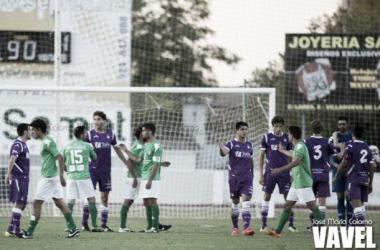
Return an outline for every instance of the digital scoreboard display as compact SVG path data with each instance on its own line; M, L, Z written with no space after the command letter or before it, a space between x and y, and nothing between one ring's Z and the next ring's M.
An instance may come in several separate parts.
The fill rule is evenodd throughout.
M54 32L46 32L12 31L0 31L0 63L54 63ZM61 32L61 63L66 64L70 63L71 57L71 32Z

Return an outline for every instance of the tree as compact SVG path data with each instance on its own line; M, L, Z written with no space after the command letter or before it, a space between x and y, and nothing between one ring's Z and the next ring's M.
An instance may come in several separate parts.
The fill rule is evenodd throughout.
M236 55L228 52L225 49L218 46L205 44L205 39L209 36L214 34L213 31L202 24L209 18L210 13L207 0L134 0L133 5L132 55L132 73L133 77L132 84L135 86L169 86L193 87L216 86L217 83L213 75L213 70L209 63L210 60L217 60L225 63L229 65L233 65L239 62L240 58Z

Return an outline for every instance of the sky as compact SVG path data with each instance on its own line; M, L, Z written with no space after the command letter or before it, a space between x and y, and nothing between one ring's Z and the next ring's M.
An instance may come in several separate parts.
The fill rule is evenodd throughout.
M326 14L330 15L336 11L342 2L342 0L210 0L210 4L211 16L209 22L210 28L214 30L216 34L208 40L210 43L219 45L238 55L242 59L238 65L233 70L231 67L219 62L211 62L215 75L220 87L235 87L242 86L244 79L250 80L252 71L256 68L264 68L268 65L268 61L279 59L278 53L284 53L285 47L285 34L290 33L308 33L308 27L311 20Z

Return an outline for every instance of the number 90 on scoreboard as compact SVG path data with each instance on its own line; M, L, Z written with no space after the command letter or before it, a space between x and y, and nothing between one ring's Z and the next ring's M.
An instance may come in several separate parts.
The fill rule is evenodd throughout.
M0 63L54 63L54 32L41 32L7 31L0 31ZM70 63L71 57L71 32L61 32L61 63L66 64Z

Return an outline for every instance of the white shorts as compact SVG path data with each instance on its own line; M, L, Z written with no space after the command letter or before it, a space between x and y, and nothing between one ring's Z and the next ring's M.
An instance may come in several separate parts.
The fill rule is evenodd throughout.
M53 198L61 199L64 195L63 194L63 188L60 182L60 180L59 176L55 176L57 177L47 178L42 178L38 183L36 191L35 198L36 200L40 200L47 201Z
M86 200L91 197L95 197L95 191L91 179L81 180L68 179L67 186L67 199L86 199Z
M311 187L309 188L304 188L296 189L291 187L287 195L286 200L300 202L307 202L316 200L314 193Z
M135 188L132 187L133 183L133 178L126 177L126 190L125 197L123 198L130 200L134 200L140 197L139 196L139 195L141 183L141 178L137 178L137 187Z
M141 182L141 186L139 194L139 198L154 198L158 199L159 198L160 184L160 180L154 180L152 181L152 185L150 189L146 189L147 180L142 180Z

